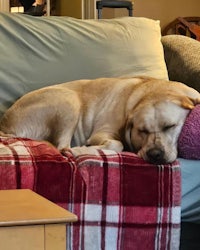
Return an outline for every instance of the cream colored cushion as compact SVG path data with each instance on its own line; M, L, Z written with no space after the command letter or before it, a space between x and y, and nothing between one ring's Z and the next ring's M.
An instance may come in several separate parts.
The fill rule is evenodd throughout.
M118 76L130 76L145 75L154 77L168 79L164 58L159 21L150 20L145 18L127 17L115 19L101 20L83 20L66 17L36 17L20 14L12 14L0 13L0 31L1 35L0 44L0 82L1 89L0 96L0 114L19 97L29 91L49 85L85 78L111 77Z

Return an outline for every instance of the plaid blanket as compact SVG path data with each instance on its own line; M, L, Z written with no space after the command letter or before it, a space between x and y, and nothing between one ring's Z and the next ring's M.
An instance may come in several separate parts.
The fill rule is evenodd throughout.
M74 250L79 249L92 250L105 249L109 250L120 249L126 250L155 249L159 250L169 249L174 250L179 249L180 217L180 171L178 162L174 162L173 164L156 166L145 162L134 154L124 152L120 154L110 151L99 151L99 155L95 156L89 155L85 155L75 158L68 151L64 156L54 148L43 142L38 142L27 139L13 138L1 138L0 140L0 189L8 189L27 188L33 190L61 206L68 209L77 215L79 220L68 227L68 249Z

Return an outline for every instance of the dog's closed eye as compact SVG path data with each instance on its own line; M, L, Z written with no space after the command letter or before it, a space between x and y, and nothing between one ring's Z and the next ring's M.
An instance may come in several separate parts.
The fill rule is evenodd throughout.
M169 125L165 125L162 129L163 132L166 132L170 130L171 129L176 127L176 124L171 124ZM147 130L149 129L143 128L139 129L138 128L138 132L141 134L147 135L150 134L150 131Z
M169 124L171 125L167 125L163 127L162 131L165 132L177 126L175 125L177 124Z

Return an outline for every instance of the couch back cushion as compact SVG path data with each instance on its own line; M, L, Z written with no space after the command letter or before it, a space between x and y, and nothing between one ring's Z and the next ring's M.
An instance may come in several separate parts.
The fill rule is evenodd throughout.
M0 13L0 32L1 36L0 43L0 84L1 88L0 97L0 114L20 96L32 90L40 88L45 86L83 78L90 78L124 76L149 75L148 76L166 79L168 78L161 41L160 22L144 18L128 17L105 20L83 20L66 17L36 17L20 14Z

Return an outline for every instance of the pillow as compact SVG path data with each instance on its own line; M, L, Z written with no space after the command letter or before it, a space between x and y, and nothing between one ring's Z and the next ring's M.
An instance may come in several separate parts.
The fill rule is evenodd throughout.
M179 157L185 158L188 159L200 159L200 105L197 105L190 113L186 119L186 120L183 127L179 137L178 144Z
M50 17L35 17L27 15L3 13L0 13L0 31L1 35L0 44L0 78L0 84L1 88L0 97L0 114L19 97L29 91L50 85L78 79L89 78L127 76L147 75L153 77L168 79L167 71L164 59L164 54L161 40L160 23L151 19L135 17L127 17L104 20L84 20L67 17L50 16Z

